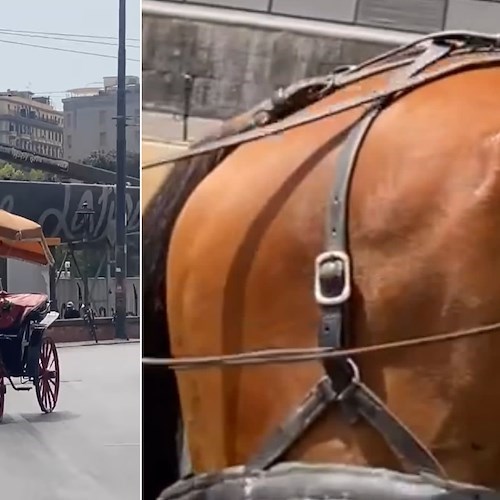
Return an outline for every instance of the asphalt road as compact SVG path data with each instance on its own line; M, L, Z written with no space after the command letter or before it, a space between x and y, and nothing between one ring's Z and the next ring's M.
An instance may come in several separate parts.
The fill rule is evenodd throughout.
M40 414L34 391L16 392L7 388L4 419L0 427L0 498L7 500L134 500L140 499L140 402L139 398L140 376L140 343L125 344L59 348L61 371L61 383L58 404L54 413L47 415Z

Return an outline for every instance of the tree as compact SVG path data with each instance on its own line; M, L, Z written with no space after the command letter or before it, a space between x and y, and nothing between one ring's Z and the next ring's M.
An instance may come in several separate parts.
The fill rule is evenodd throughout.
M116 158L116 151L112 151L105 153L96 151L82 161L82 163L106 170L116 172L117 163ZM126 172L128 176L139 178L140 176L140 157L138 153L127 153L126 160Z
M53 181L53 175L39 170L33 169L25 169L14 166L9 163L0 163L0 180L28 181L40 182L49 181Z

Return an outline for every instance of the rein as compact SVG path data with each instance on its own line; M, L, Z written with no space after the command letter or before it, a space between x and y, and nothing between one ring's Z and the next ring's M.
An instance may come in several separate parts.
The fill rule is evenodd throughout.
M404 348L421 346L492 333L500 328L500 321L482 326L434 335L421 338L414 338L366 346L333 350L332 348L296 348L259 350L229 355L194 357L166 358L143 358L141 364L151 366L163 366L178 371L233 366L245 366L269 364L278 364L299 363L324 359L334 359Z

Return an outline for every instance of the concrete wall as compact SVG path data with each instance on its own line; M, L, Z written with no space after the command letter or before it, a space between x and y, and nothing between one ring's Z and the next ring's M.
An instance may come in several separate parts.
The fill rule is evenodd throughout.
M53 338L56 343L81 342L92 341L88 327L82 319L74 319L70 320L56 320L47 332L47 335ZM115 336L115 328L111 318L96 318L97 334L98 341L114 340ZM136 339L140 338L140 322L138 317L127 317L126 330L129 339Z
M222 119L247 109L267 97L278 87L287 85L304 77L326 74L338 65L358 63L393 47L389 44L301 35L288 32L237 26L227 26L182 19L176 19L144 14L143 19L143 105L156 107L179 113L183 112L185 91L183 73L189 73L195 76L191 114L198 117Z
M100 307L104 307L108 315L111 315L111 311L115 306L115 278L110 278L108 283L106 283L106 278L92 278L88 279L92 305L97 313ZM62 278L57 282L56 289L57 302L60 312L63 304L72 301L78 307L79 299L83 294L83 281L78 278L72 278L70 279ZM140 311L140 278L127 277L126 282L127 300L126 311L138 315Z
M500 16L500 1L481 0L311 0L307 2L295 0L195 0L157 1L143 0L143 109L182 114L185 98L184 72L195 76L191 116L222 119L248 108L267 97L275 88L286 85L305 77L329 73L336 65L357 63L425 33L447 29L466 29L496 33Z

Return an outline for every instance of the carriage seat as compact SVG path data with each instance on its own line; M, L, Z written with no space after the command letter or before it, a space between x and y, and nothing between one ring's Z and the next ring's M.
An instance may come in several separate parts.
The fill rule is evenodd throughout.
M39 293L23 294L10 294L4 291L0 291L0 334L11 334L16 333L19 328L26 318L33 312L37 310L43 310L46 306L48 299L48 295Z

